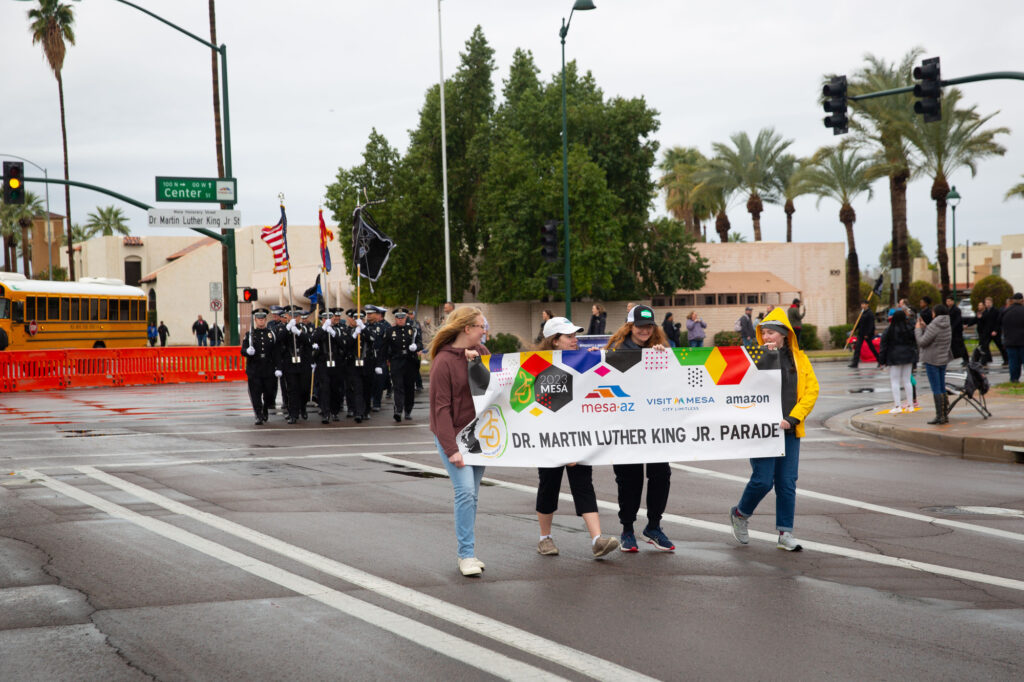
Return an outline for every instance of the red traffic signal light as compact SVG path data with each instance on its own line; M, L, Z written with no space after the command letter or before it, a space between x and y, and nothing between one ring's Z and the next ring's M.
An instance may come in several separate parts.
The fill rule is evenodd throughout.
M254 303L258 300L258 292L256 288L246 287L248 288L243 288L243 302Z
M10 205L21 204L25 204L24 173L24 167L22 162L3 161L3 184L2 193L3 203Z

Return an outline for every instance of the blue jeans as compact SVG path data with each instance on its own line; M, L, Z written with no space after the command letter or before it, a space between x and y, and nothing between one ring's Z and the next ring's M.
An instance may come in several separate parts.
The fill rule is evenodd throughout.
M750 517L760 502L774 486L776 494L776 526L779 531L792 531L795 512L796 483L798 476L800 442L792 428L784 431L785 457L776 457L754 458L750 460L752 468L752 477L745 488L737 507L739 514L745 518Z
M704 339L700 338L701 339L693 339L689 340L689 346L692 347L702 347Z
M440 456L454 487L454 513L456 537L458 545L458 558L467 558L475 556L475 521L479 488L485 467L468 465L458 468L450 462L436 436L435 440Z
M924 363L927 377L932 394L939 395L945 394L946 391L945 386L946 365L941 366Z
M1006 347L1008 358L1010 377L1010 382L1019 382L1021 377L1022 367L1022 362L1024 362L1024 346L1013 346L1007 345Z
M197 334L197 341L198 341L197 345L200 346L206 346L206 334L198 333Z

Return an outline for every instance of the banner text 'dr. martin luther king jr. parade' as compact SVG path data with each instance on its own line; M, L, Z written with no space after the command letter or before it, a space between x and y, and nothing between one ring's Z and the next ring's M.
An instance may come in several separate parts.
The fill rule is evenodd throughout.
M782 456L783 452L781 385L778 352L755 346L597 351L541 351L485 356L470 362L469 381L478 417L460 432L457 441L466 464L549 468L570 463L611 464Z

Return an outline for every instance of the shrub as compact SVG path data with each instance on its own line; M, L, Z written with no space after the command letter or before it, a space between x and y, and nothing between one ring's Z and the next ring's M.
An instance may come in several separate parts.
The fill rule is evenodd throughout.
M516 335L505 333L500 333L488 339L485 344L490 351L495 354L515 353L521 351L522 344L520 340Z
M911 306L915 308L924 296L928 296L932 302L933 306L943 302L941 293L935 286L928 282L919 280L911 283L908 290L908 301Z
M719 331L714 336L714 346L736 346L740 345L740 333L733 331Z
M847 339L849 338L853 328L853 324L844 324L842 325L831 326L828 328L831 347L835 349L842 349L846 344Z
M977 282L973 288L971 296L971 300L972 308L976 310L978 306L987 297L992 297L995 308L1001 308L1007 298L1013 295L1013 289L1009 282L1001 277L996 275L990 275Z
M802 325L798 341L799 345L802 350L821 350L823 345L818 335L816 325L806 324Z

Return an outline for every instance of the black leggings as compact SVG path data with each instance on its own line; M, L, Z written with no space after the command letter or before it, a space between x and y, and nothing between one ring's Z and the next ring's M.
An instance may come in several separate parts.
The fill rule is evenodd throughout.
M592 481L592 466L578 464L570 467L563 466L538 469L539 479L536 506L536 512L544 514L553 514L557 509L563 469L567 471L567 476L577 515L598 511L596 496Z
M647 489L647 505L648 527L658 527L667 505L670 486L671 470L668 463L648 463L646 464L625 464L613 466L618 488L619 519L625 531L632 531L642 497L645 465L648 482Z

